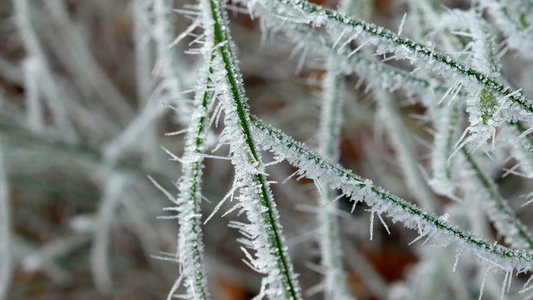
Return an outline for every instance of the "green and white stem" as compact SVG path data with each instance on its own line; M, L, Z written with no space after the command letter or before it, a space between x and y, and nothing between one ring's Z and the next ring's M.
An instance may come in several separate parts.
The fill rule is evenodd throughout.
M495 127L504 122L510 122L518 120L533 121L533 101L527 98L519 91L515 91L511 88L497 79L478 70L463 64L447 55L437 52L433 48L400 36L389 30L320 6L308 2L304 0L279 0L275 1L255 0L240 0L248 4L253 12L259 6L279 17L292 22L311 24L315 26L324 26L329 30L333 32L341 30L352 40L358 39L361 44L377 46L376 54L393 54L395 59L406 59L416 66L433 72L453 82L461 82L463 88L470 93L475 94L484 89L494 96L496 101L491 104L491 110L494 112L488 120L482 120L478 118L470 118L471 123L469 130L471 134L469 141L482 145L494 135ZM478 115L482 115L480 111L475 111ZM471 109L470 113L474 113Z
M271 151L275 154L284 158L292 165L299 169L298 174L314 180L323 180L328 179L331 183L330 188L340 189L345 196L356 202L364 201L377 213L386 213L395 222L402 222L406 228L417 229L419 234L418 240L424 237L432 238L444 245L455 244L461 252L473 254L486 261L492 266L494 271L499 270L509 273L516 269L519 272L525 272L533 268L533 252L513 250L499 245L493 244L488 241L464 231L442 219L430 213L424 211L400 198L390 194L382 189L373 185L370 180L362 178L339 166L330 162L300 143L295 141L278 130L264 123L255 117L250 115L253 126L253 134L263 141L261 145L262 149Z
M196 87L195 96L185 140L185 149L182 159L182 175L178 182L179 193L176 202L176 206L168 209L177 210L177 217L179 225L177 248L177 257L181 270L179 278L168 295L168 299L171 299L183 280L183 286L187 288L186 299L205 300L211 298L207 286L207 279L204 261L204 246L202 240L202 216L201 211L202 191L201 186L204 154L206 150L207 131L209 122L209 115L215 94L212 90L211 80L212 76L224 76L224 74L213 73L214 44L212 39L207 39L203 47L204 65L200 72L199 81Z
M220 143L228 143L230 147L230 157L235 169L235 188L240 190L238 208L245 213L250 223L232 222L231 226L238 229L245 237L238 240L247 247L255 252L254 256L242 247L246 255L246 262L251 268L264 275L260 292L258 298L265 297L272 299L301 299L301 293L288 252L279 219L279 215L266 177L265 168L259 152L259 140L252 133L245 93L234 50L234 46L230 36L227 17L220 0L202 0L199 5L207 42L213 42L214 46L213 73L225 75L212 77L213 87L224 110L225 116L225 127L220 139Z

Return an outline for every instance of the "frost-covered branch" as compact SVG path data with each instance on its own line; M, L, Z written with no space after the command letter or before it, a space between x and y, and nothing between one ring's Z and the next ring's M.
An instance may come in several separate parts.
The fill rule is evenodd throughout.
M434 72L453 81L460 82L469 93L477 94L481 90L486 90L495 97L495 101L490 103L488 108L492 112L490 120L471 120L471 132L476 135L478 142L484 142L493 135L493 127L505 121L509 122L519 120L529 121L533 120L533 101L527 98L519 91L514 90L494 77L493 74L486 74L479 70L465 65L447 55L437 52L431 47L400 36L389 30L320 6L308 2L304 0L280 0L274 1L252 0L241 0L249 5L252 11L259 6L282 19L292 22L310 24L314 26L324 26L329 30L343 30L353 40L357 39L364 45L373 45L377 46L376 54L392 53L396 59L407 59L417 66Z
M174 209L178 212L177 216L179 225L177 255L181 270L180 277L169 294L169 300L179 286L180 281L184 281L183 285L187 288L187 299L210 299L209 292L207 288L207 278L205 272L202 236L200 204L202 200L202 193L201 188L203 168L203 154L206 148L207 132L207 127L209 123L209 112L214 95L211 84L212 68L211 64L214 55L211 51L213 42L207 42L204 46L204 55L205 65L201 70L194 101L185 143L185 151L183 157L182 176L178 182L179 195Z
M409 228L417 229L420 235L418 239L424 237L430 237L445 244L454 243L461 252L469 252L487 261L492 265L507 272L516 269L520 272L529 271L533 266L533 252L512 250L500 245L496 245L462 230L442 219L430 213L425 212L416 206L373 185L370 180L361 178L347 170L323 158L302 144L295 141L278 130L264 123L255 117L249 116L254 126L254 134L263 140L262 149L273 151L277 155L282 156L291 164L299 168L298 173L314 180L320 180L328 177L331 183L330 187L340 189L344 194L355 202L364 201L378 213L387 213L394 223L399 221Z
M247 247L256 251L255 258L245 250L248 265L264 275L260 296L267 296L272 299L301 299L301 292L289 257L278 214L266 176L256 140L251 132L248 108L246 101L245 93L233 48L233 43L230 36L228 22L220 0L201 0L200 7L207 42L213 41L216 50L212 66L215 74L225 74L221 76L212 76L213 86L216 91L225 111L225 128L220 141L230 144L231 159L235 169L235 185L240 188L239 205L246 214L250 224L233 222L232 226L239 229L246 237L240 241Z

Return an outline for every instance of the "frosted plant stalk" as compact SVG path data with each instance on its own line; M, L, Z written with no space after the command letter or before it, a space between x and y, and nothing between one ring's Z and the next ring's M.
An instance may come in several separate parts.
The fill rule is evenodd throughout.
M154 98L151 98L141 110L139 114L135 116L125 128L115 137L104 145L102 150L104 154L106 163L113 165L127 152L125 151L141 138L145 138L144 134L153 134L153 126L156 120L165 112L166 108ZM152 132L148 130L152 128Z
M531 137L528 133L529 131L519 122L515 122L517 123L504 127L502 134L504 141L502 142L510 144L511 149L511 153L517 162L517 166L519 166L522 172L522 175L527 178L533 178L533 141Z
M200 5L207 42L213 40L216 49L213 64L214 73L226 74L222 77L213 76L213 85L223 106L225 114L225 127L221 138L221 142L229 143L232 162L235 167L235 184L240 188L239 205L248 217L249 224L233 222L232 226L238 229L247 237L239 240L247 247L255 251L255 258L245 250L248 264L255 270L265 275L262 282L262 287L258 299L265 296L271 299L301 299L301 292L289 257L278 214L264 171L264 167L254 137L251 132L248 108L246 102L245 93L233 48L226 15L219 0L201 0Z
M500 77L500 70L501 68L496 50L496 45L494 41L494 37L490 25L479 16L473 12L469 11L467 12L461 12L462 18L465 22L467 27L472 36L472 65L481 72L488 76L492 76L499 79Z
M19 253L13 253L20 259L23 270L33 272L38 270L42 271L52 278L52 280L59 282L66 282L68 277L65 270L55 261L62 257L73 252L89 241L91 237L90 234L84 233L77 233L66 237L61 237L48 242L40 247L35 248L28 245L21 245L21 240L14 240L15 249L20 248L28 249L23 254Z
M148 7L151 1L145 0L136 0L132 3L132 7L134 16L134 24L133 36L135 43L136 80L137 84L137 93L139 106L146 103L152 93L152 80L151 75L153 54L152 47L152 43L150 33L151 25L149 20Z
M355 202L364 201L378 213L386 213L392 218L393 222L402 222L406 227L418 229L420 236L417 240L423 237L430 237L445 244L454 243L464 252L472 253L500 269L507 272L515 269L519 272L524 272L533 268L533 256L532 252L512 250L502 246L493 244L483 239L466 232L430 213L426 212L402 199L392 195L380 188L373 185L370 180L361 178L345 169L326 160L316 153L277 130L254 117L250 116L254 129L254 134L264 141L261 146L263 149L272 151L278 155L283 155L287 161L299 169L298 173L312 179L317 180L328 178L331 183L330 187L340 189L344 194Z
M209 122L209 112L214 95L211 84L212 69L211 65L213 56L212 50L214 46L212 40L207 40L203 48L205 65L200 71L199 83L197 84L195 97L186 138L185 139L185 151L183 157L182 176L178 182L179 194L177 200L177 207L179 227L178 236L177 258L180 265L181 274L178 280L183 280L183 284L187 289L187 299L210 299L209 292L207 288L207 278L205 272L202 237L202 225L200 206L202 199L201 189L203 161L202 154L206 151L207 129ZM168 294L168 299L172 298L173 290Z
M427 46L397 35L389 30L345 15L302 0L279 0L275 1L253 0L241 0L249 5L252 10L257 6L261 6L277 15L293 22L312 24L314 26L324 26L330 30L347 30L353 39L357 38L364 43L377 46L377 54L393 53L397 59L406 59L417 66L434 72L453 81L462 83L468 91L475 93L485 89L495 96L498 114L493 114L490 119L482 123L477 119L473 120L469 129L473 136L468 140L479 144L485 142L495 133L493 128L504 122L520 120L533 121L533 101L527 98L519 91L515 91L505 84L490 76L486 75L474 68L464 65L447 55L438 52Z
M429 113L433 116L435 131L433 146L431 153L431 172L432 176L429 183L433 190L438 194L453 197L456 187L454 180L454 160L448 161L454 150L454 146L460 134L458 130L461 118L460 117L459 111L455 105L450 105L444 104L442 105L435 105L429 108Z

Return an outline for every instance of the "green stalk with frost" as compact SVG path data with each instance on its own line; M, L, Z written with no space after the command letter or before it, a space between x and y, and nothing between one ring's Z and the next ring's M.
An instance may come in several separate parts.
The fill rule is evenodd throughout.
M178 181L179 194L176 203L177 218L179 223L177 257L181 271L180 276L168 296L170 300L182 282L187 289L187 298L203 300L210 299L205 271L202 236L201 219L202 215L200 205L202 200L201 181L203 165L203 155L206 149L207 129L209 122L209 112L214 94L211 90L212 63L214 54L212 54L213 43L207 43L204 47L204 59L206 63L200 74L200 81L197 87L185 143L185 151L182 157L183 164L182 169L183 176Z
M486 208L487 214L499 233L503 235L507 244L516 249L533 249L533 236L511 209L507 202L499 193L496 187L484 173L481 167L477 164L473 154L469 153L465 148L461 148L462 152L468 165L474 173L475 182L470 183L463 181L463 184L472 184L478 187L478 191L482 194L484 199L483 204ZM494 39L489 25L479 17L471 13L464 13L463 16L467 26L473 37L472 44L473 56L472 54L473 65L486 74L493 74L494 77L500 77L500 65L496 53ZM491 118L497 105L497 101L494 94L484 88L479 95L479 104L469 104L471 105L480 105L481 119L485 124Z
M533 252L513 250L500 245L496 245L462 230L441 218L422 210L416 206L373 185L371 181L360 177L337 165L330 162L300 143L293 140L278 130L266 124L257 118L249 116L254 126L254 133L264 141L262 148L283 156L288 162L299 169L298 173L314 180L322 180L326 178L332 183L329 187L340 189L344 195L350 198L355 202L364 201L378 213L386 213L392 218L393 222L402 222L406 227L417 229L420 235L416 240L426 237L430 237L445 244L452 243L456 244L462 252L471 253L490 262L496 268L506 272L511 272L515 269L519 272L525 272L533 268Z
M494 135L494 127L505 121L509 122L517 119L527 121L533 121L533 101L527 98L519 91L515 91L507 85L477 69L465 65L447 55L437 52L432 48L407 38L401 37L389 30L320 6L308 2L304 0L278 0L274 1L256 0L239 0L245 3L253 10L257 7L272 12L288 21L309 24L316 26L324 26L329 30L345 30L352 40L358 39L365 45L373 45L377 46L376 54L383 54L392 53L396 59L406 59L416 66L424 68L453 81L460 82L470 92L476 92L482 89L486 89L495 95L498 100L498 114L493 114L489 122L485 124L474 122L469 128L471 135L468 141L483 143Z
M200 5L201 15L204 25L206 40L214 44L213 72L217 75L212 76L214 88L217 92L225 113L225 128L220 141L230 145L231 160L235 167L235 188L240 188L239 202L238 207L245 211L250 224L234 222L230 225L238 229L246 236L239 241L256 252L254 257L243 248L246 255L249 266L264 275L259 297L266 296L272 299L301 299L301 294L286 246L278 213L265 173L259 150L251 131L248 107L246 103L245 93L233 48L233 43L230 36L228 22L220 0L201 0Z

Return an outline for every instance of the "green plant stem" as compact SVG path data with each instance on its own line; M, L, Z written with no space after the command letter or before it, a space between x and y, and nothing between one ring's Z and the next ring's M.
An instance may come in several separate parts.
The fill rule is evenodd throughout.
M235 56L232 49L228 23L219 0L209 0L209 5L212 13L214 38L214 46L219 48L217 51L222 59L226 73L226 79L229 86L237 119L247 147L246 151L249 165L262 170L262 163L259 157L257 149L249 127L249 114L245 99L241 76L238 72ZM268 191L266 179L263 174L250 174L252 183L258 193L259 201L257 208L268 227L266 234L268 234L269 247L277 262L277 267L279 271L285 299L301 299L301 295L292 270L292 266L281 237L282 235L279 221L273 216L277 214L272 202L271 195Z
M412 228L428 226L428 230L442 239L461 245L461 251L473 253L494 263L509 272L511 266L522 272L530 269L533 265L533 253L529 251L519 251L496 245L462 230L457 227L430 213L425 212L416 206L373 185L368 181L335 164L330 162L311 150L271 126L264 123L254 116L250 115L250 119L257 131L257 135L269 141L262 144L264 149L272 151L278 155L283 155L289 163L299 168L301 173L309 177L327 177L333 183L331 187L341 189L345 195L360 196L354 200L363 200L372 206L376 206L389 214L394 221L402 221L407 227Z
M473 68L467 66L444 54L438 52L422 44L400 36L387 29L366 22L320 6L304 0L275 0L288 11L296 10L301 15L306 15L304 21L318 25L324 24L328 21L337 26L344 28L348 27L354 29L358 29L372 37L376 38L382 42L386 42L397 47L401 47L408 50L417 56L423 57L427 60L421 64L424 67L439 72L442 76L449 77L453 74L463 76L503 96L508 98L530 114L533 114L533 102L520 93L513 90L507 86ZM252 2L252 0L242 0L246 2Z
M209 88L212 82L210 78L214 70L210 67L202 71L207 74L202 74L199 89L196 96L189 128L186 138L183 169L183 175L178 182L180 191L177 205L179 229L178 236L178 250L182 273L182 275L187 283L188 296L195 299L204 300L210 299L205 271L203 251L201 209L200 205L202 197L201 181L203 165L203 154L206 148L207 126L209 119L209 107L214 94ZM213 62L215 55L209 51L204 55L205 59L210 61L205 63L208 67ZM169 298L174 292L170 291Z

